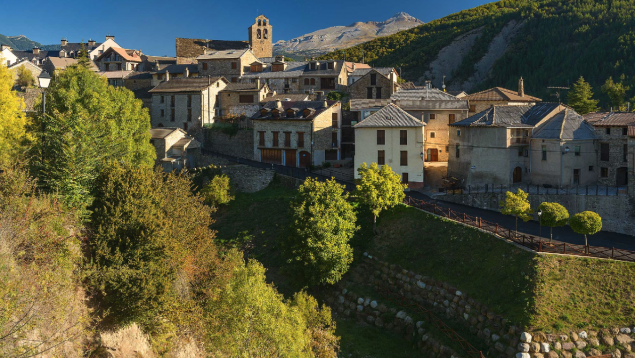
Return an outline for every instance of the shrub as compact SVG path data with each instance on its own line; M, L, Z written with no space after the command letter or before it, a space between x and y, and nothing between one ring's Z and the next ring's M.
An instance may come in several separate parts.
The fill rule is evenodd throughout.
M601 218L597 213L589 211L583 211L585 212L578 213L573 216L570 221L570 225L573 231L579 234L583 234L585 238L585 245L588 251L588 244L587 235L592 235L600 231L602 227L602 222Z
M402 202L405 196L404 191L407 185L401 183L401 178L388 165L384 165L379 169L377 163L372 163L369 168L366 163L362 163L358 171L360 178L357 185L356 194L360 199L362 203L366 204L371 210L373 214L373 229L376 229L376 219L382 211L390 208Z
M227 204L235 197L231 195L231 191L230 180L228 176L224 175L220 175L212 178L203 188L200 192L201 195L204 199L206 204L211 206L216 207Z
M568 223L569 218L569 214L566 208L558 203L543 202L539 207L542 212L540 219L539 219L541 224L550 227L550 242L552 238L552 231L553 227L557 227L564 226Z

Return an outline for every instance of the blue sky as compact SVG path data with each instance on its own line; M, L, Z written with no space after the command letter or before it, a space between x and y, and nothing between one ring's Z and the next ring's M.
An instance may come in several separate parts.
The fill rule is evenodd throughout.
M3 1L0 25L0 34L9 36L24 35L43 44L58 44L62 38L67 38L71 43L92 38L102 42L106 34L113 34L122 47L142 50L145 54L175 56L175 37L204 38L222 40L247 40L247 29L259 13L266 14L273 27L273 41L286 40L323 28L339 25L347 25L359 21L383 21L401 10L425 22L489 2L484 0L408 0L386 1L373 0L357 1L334 1L330 0L306 1L261 1L245 0L241 1L195 0L182 1L168 0L99 1L71 0L29 0L28 2L18 1Z

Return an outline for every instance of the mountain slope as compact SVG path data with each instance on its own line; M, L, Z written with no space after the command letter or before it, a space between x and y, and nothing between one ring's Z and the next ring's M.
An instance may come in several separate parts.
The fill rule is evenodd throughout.
M308 56L321 54L338 49L353 46L363 42L369 41L378 37L391 35L400 31L409 29L424 23L402 11L387 20L382 22L357 22L347 26L336 26L315 31L287 41L281 40L274 44L274 53L281 54L291 54Z
M320 57L362 61L362 56L373 65L402 67L402 74L406 79L421 83L426 80L432 80L435 86L441 86L442 76L446 75L446 82L452 90L465 87L473 91L496 85L515 89L519 77L524 76L526 92L549 100L548 86L565 86L583 75L599 93L599 88L610 75L615 79L624 74L628 85L635 90L635 81L631 80L635 74L635 37L635 1L621 0L506 0L484 5L457 13L390 36L380 38L343 50L334 51ZM454 42L473 31L478 32L469 45L457 46ZM435 72L431 65L438 66L440 54L449 59L456 55L451 64ZM452 52L453 46L461 50Z
M13 36L7 36L0 34L0 44L11 46L12 49L23 51L30 50L35 47L45 50L54 50L59 49L60 45L43 45L38 42L34 41L23 35Z

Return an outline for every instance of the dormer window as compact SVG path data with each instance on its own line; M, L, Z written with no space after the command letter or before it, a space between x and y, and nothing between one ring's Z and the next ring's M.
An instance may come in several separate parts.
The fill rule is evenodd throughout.
M327 68L330 69L334 69L334 62L330 61L332 62L328 62L327 64Z
M290 118L294 117L295 114L293 109L288 109L286 112L286 116Z
M264 108L260 110L260 114L262 118L263 117L266 116L268 111L266 110L268 109L264 109Z
M310 115L311 111L311 110L307 108L303 110L303 117L306 118Z
M279 110L277 109L273 109L272 112L273 117L275 118L279 118Z

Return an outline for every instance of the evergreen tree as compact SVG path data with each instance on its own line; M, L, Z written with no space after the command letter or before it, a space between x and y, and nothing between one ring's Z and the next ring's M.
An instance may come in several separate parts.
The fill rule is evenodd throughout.
M84 43L82 40L81 47L81 48L78 53L79 54L78 59L78 64L83 67L89 69L91 66L91 60L89 57L88 51L87 51Z
M623 84L624 76L622 75L620 82L615 82L611 76L607 79L602 87L602 91L609 97L609 104L613 111L622 111L626 109L625 100L626 92L631 88Z
M577 112L582 115L584 115L588 113L597 111L598 108L597 105L599 101L592 98L593 94L591 86L586 82L581 75L577 82L572 86L571 90L568 94L568 104Z
M25 132L26 118L23 110L25 106L23 99L18 96L16 92L12 90L14 84L13 75L7 68L4 62L0 56L0 168L5 167L11 163L23 158L25 149L26 131Z

